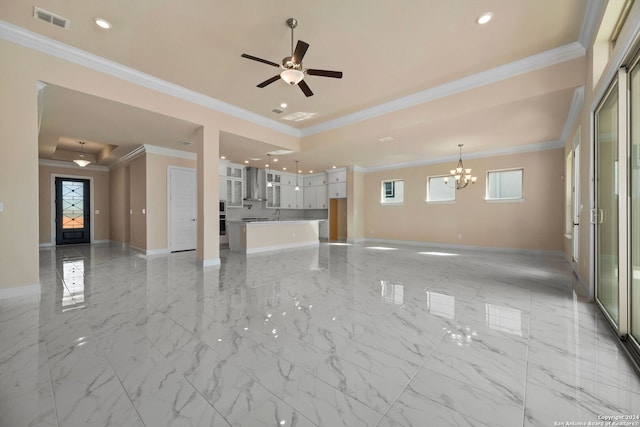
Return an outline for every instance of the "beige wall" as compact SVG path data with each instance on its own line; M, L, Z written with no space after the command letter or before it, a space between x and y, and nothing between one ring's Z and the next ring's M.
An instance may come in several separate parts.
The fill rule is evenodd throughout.
M146 194L147 185L146 172L146 154L137 157L129 163L130 177L130 234L129 241L131 246L137 249L147 250L147 220L146 211L147 207Z
M0 115L2 123L0 127L0 142L3 152L0 158L0 200L3 204L3 212L0 212L0 289L39 284L39 278L39 230L33 225L38 224L38 163L37 140L37 86L33 68L21 63L14 46L4 41L0 41L0 57L2 61L0 68Z
M348 187L347 192L347 223L346 228L347 240L352 242L360 240L364 238L365 193L365 173L349 169L347 180Z
M456 203L429 204L425 202L427 177L446 173L454 164L439 164L369 173L365 174L365 238L373 238L490 247L534 250L563 251L563 197L564 191L562 177L564 166L563 149L542 151L468 160L464 160L465 167L472 168L479 181L474 185L456 192ZM524 201L507 203L488 203L484 201L487 170L524 167ZM381 205L380 200L381 181L390 179L404 179L404 203L400 205Z
M196 169L196 160L192 160L147 153L146 158L147 200L146 202L148 207L147 214L147 250L168 249L168 202L167 198L168 190L168 166L175 166Z
M93 230L92 241L109 241L110 212L109 199L109 172L76 167L72 166L66 167L59 167L39 165L39 228L40 244L55 244L55 240L52 240L53 216L52 194L53 188L53 175L74 178L92 179L92 192Z
M174 97L34 50L0 39L0 58L11 58L11 61L3 61L0 70L0 116L4 125L0 127L0 140L3 145L3 155L0 161L0 201L5 205L0 217L0 289L38 284L39 229L26 224L39 224L38 140L37 87L39 81L45 82L201 125L198 144L199 176L199 214L198 259L204 262L219 259L218 202L218 178L219 132L225 131L297 151L300 145L298 138Z
M128 165L121 165L111 170L109 175L110 181L110 241L119 242L125 244L129 243L130 233L130 169Z

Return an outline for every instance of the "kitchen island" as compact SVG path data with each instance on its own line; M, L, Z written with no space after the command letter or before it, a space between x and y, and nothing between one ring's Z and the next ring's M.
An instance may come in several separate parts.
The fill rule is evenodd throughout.
M273 221L257 220L252 221L242 220L227 220L227 230L229 237L229 250L248 254L294 248L315 246L319 245L319 220L306 220L277 220Z

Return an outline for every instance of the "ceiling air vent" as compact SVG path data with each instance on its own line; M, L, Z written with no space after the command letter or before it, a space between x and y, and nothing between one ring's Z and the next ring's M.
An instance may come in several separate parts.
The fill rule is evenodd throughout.
M271 111L277 114L279 114L283 113L283 110L276 108L275 108Z
M68 29L70 22L69 20L53 13L37 7L34 7L34 18L44 21L64 29Z

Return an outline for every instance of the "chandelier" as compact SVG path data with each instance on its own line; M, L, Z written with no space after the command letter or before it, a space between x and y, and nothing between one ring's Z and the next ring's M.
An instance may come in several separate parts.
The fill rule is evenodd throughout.
M463 144L458 144L460 152L459 160L456 168L451 170L450 171L450 177L448 176L444 177L443 179L446 185L448 183L450 178L454 178L455 189L457 190L465 188L470 183L475 184L477 177L471 175L471 169L467 168L465 169L463 164L462 157L462 150Z
M76 155L77 158L73 160L74 163L81 167L85 167L89 164L92 163L85 157L84 148L85 142L79 141L80 146L81 150L77 156Z

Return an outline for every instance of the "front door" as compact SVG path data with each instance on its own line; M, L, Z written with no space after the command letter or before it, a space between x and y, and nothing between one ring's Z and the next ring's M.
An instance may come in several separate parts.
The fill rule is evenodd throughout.
M60 245L84 243L90 243L91 239L90 230L90 181L85 179L55 177L55 190L56 196L55 200L56 210L56 244Z

